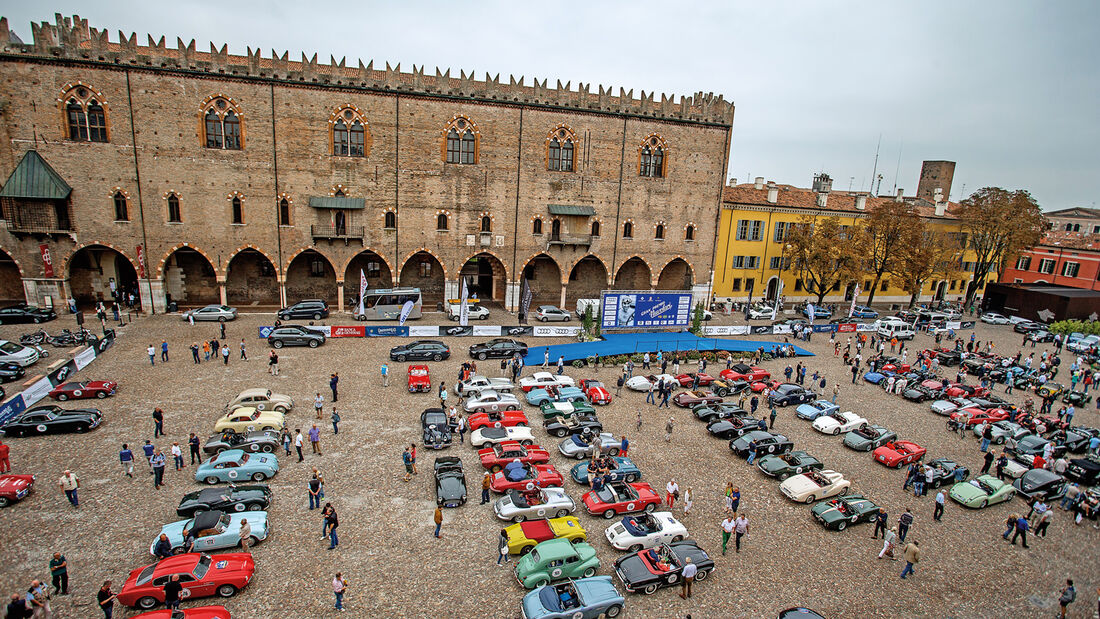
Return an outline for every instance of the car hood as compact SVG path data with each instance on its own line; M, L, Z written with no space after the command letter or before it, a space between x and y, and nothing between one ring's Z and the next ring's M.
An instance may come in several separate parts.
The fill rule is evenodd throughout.
M616 571L621 574L624 580L629 583L636 583L656 579L655 575L651 573L637 554L632 554L615 561L615 567Z
M958 500L967 502L984 498L988 496L985 492L969 483L970 482L964 482L953 485L949 492L950 496Z
M804 476L795 476L787 479L780 486L793 494L800 494L821 488Z
M768 472L777 472L792 466L779 457L770 455L764 457L758 462L758 466L762 469Z
M454 476L446 476L439 479L439 496L445 499L456 499L461 498L466 495L466 487L461 478Z
M851 515L846 515L829 501L825 501L814 506L811 510L813 514L821 517L826 522L834 522L847 519Z

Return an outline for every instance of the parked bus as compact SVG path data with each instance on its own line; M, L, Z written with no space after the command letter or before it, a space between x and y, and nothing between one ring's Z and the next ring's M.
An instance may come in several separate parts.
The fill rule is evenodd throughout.
M406 319L410 320L422 318L422 297L419 288L407 288L379 289L367 290L364 297L363 314L359 314L359 307L357 298L352 305L352 311L355 315L355 320L398 320L404 305L411 300L413 307Z

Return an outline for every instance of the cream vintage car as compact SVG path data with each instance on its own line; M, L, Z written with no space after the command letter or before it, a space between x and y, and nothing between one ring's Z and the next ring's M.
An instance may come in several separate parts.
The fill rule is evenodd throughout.
M226 410L230 412L243 407L251 407L261 411L268 410L274 410L285 414L293 408L293 401L290 396L273 392L269 389L261 388L254 388L244 390L227 404Z
M819 500L847 492L850 486L850 481L844 478L841 473L830 470L812 471L790 477L780 484L780 491L791 500L809 504Z
M267 430L281 430L285 424L285 418L283 413L275 411L263 411L250 407L241 407L221 417L215 424L214 431L219 432L244 433Z

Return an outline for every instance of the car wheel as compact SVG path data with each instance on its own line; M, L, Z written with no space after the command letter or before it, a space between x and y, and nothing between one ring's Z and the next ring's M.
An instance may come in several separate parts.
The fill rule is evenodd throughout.
M838 427L839 428L834 428L832 432L832 435L838 435L840 432L840 428Z
M646 514L651 513L655 510L656 506L655 504L651 503L647 505L646 506L644 510Z
M583 460L587 457L585 452L578 452L573 455L574 458L578 460Z
M614 509L608 509L603 513L603 517L606 519L610 519L614 517L615 513Z
M483 361L487 359L487 357L486 353L482 352L477 355L478 360L482 360Z
M655 593L658 589L658 585L655 583L648 585L643 589L643 593L647 595L651 595ZM696 577L698 579L698 573Z
M311 348L317 348L319 344L318 340L312 339L311 339L307 345Z
M274 445L266 444L261 447L263 453L273 453L274 449Z
M234 585L228 584L223 584L217 588L217 592L218 596L226 598L232 597L236 594L238 590Z
M643 548L642 544L635 544L630 546L627 550L628 552L635 553L641 551Z
M282 341L280 340L276 340L272 342L272 344L273 348L277 349L281 349L284 345Z
M315 313L313 314L313 318L316 322L316 320L320 320L322 317L320 313Z
M987 507L988 503L988 499L982 499L978 506L979 508L983 508Z
M138 607L144 610L148 610L153 608L157 605L158 601L154 598L150 596L146 596L139 599L136 604Z
M788 473L784 472L777 475L777 479L781 481L785 480L789 477Z
M235 511L240 512L244 511L247 507L242 503L236 503L233 507Z
M708 575L710 570L699 570L695 576L695 580L698 581L705 580Z
M608 454L611 456L617 456L619 452L619 448L613 448L609 449Z
M266 475L264 473L260 472L255 472L257 473L252 474L251 479L252 477L253 481L260 482L265 480L266 479Z
M525 521L526 517L523 515L517 515L512 518L513 523L521 523Z
M65 401L69 399L68 395L64 393L62 393L57 396L58 401Z
M565 437L567 435L567 431L564 429L558 429L553 432L554 436L561 438Z
M104 391L100 391L96 393L96 397L100 399L107 397L107 392Z
M813 503L816 499L816 497L812 494L806 497L805 502L805 503L809 504Z
M75 431L78 433L83 433L88 430L88 426L82 425L80 426L76 426Z
M621 613L622 607L619 605L612 605L605 610L605 616L610 618L617 617Z
M837 529L838 531L842 531L846 529L847 527L847 522L845 521L840 521L837 525Z
M1006 440L1005 436L1000 436L995 439L995 444L1000 445L1004 444Z
M399 362L405 362L407 358L407 356L402 354L403 355L398 355L396 359Z
M630 474L626 475L625 480L627 483L631 483L636 482L638 478L637 475L633 474Z
M205 483L209 484L210 485L214 485L218 483L219 479L215 476L209 476L204 479Z
M250 503L247 507L247 511L260 511L264 509L263 505L259 503Z

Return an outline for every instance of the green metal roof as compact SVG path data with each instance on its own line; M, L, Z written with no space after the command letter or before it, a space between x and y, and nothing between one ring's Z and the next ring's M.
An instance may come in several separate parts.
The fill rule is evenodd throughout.
M309 206L315 208L342 209L365 209L365 198L331 197L311 196L309 200Z
M0 192L0 197L62 200L68 198L73 190L56 171L33 149L27 152L8 178Z
M591 216L595 216L595 211L593 207L589 206L581 206L565 205L549 204L548 209L550 214L555 215Z

